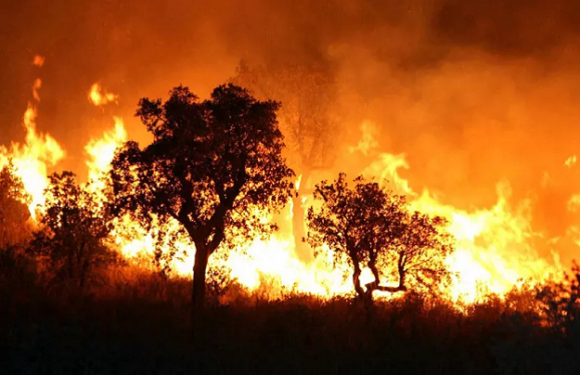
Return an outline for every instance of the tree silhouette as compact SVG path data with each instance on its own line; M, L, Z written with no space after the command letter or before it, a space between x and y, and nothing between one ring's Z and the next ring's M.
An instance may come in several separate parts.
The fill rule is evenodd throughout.
M538 287L536 291L537 293L536 298L541 304L541 310L546 320L551 327L564 333L568 333L574 329L578 330L580 319L580 267L575 260L572 266L571 273L565 273L563 281L553 281Z
M56 173L50 176L50 184L45 193L46 199L46 212L42 214L40 221L42 229L35 234L31 246L32 250L37 254L47 259L55 272L57 280L73 281L83 290L89 282L94 280L95 273L99 268L103 268L117 260L117 254L112 250L107 242L108 236L112 228L110 208L94 195L87 188L77 184L75 174L66 171L61 174Z
M27 205L31 203L31 198L27 193L21 180L15 173L14 167L11 161L0 170L0 248L5 248L8 246L14 245L22 241L29 233L25 224L30 215Z
M336 100L337 90L332 70L328 67L320 64L312 66L289 64L281 67L263 66L251 67L243 60L238 67L237 75L233 81L251 89L258 95L279 100L283 103L279 113L280 121L285 133L289 135L289 147L294 157L292 161L301 175L301 183L293 199L292 212L293 231L297 255L304 261L312 260L311 250L306 248L302 239L305 235L305 212L301 199L312 192L308 187L309 179L315 171L329 169L333 164L336 156L337 120L332 117L337 113L331 108Z
M293 173L282 158L283 136L278 127L276 114L279 104L273 101L257 101L243 88L230 84L216 87L209 100L201 101L187 88L180 86L172 90L168 101L141 99L137 114L153 136L153 143L141 150L136 142L127 142L113 160L112 178L118 213L128 212L143 225L150 228L156 220L155 229L163 233L171 221L179 222L179 230L193 241L196 251L193 271L192 314L203 307L206 284L206 273L209 257L224 243L232 247L237 241L249 241L258 235L266 236L276 229L276 225L263 221L260 212L279 209L285 205L291 194Z
M307 240L314 248L321 249L324 243L334 252L335 263L347 260L353 268L352 277L355 291L362 300L366 297L372 299L373 292L377 290L392 293L405 291L411 286L416 287L423 285L432 288L449 281L449 273L444 266L444 260L453 250L450 236L440 229L446 223L441 217L430 217L417 212L410 212L405 197L393 194L385 190L376 182L367 182L361 177L355 178L355 188L350 188L347 183L345 174L340 174L337 180L332 183L324 181L317 185L313 196L322 203L320 209L310 207L307 214L308 236ZM365 265L373 274L373 281L363 286L360 276ZM382 284L383 279L396 280L397 285L391 286Z

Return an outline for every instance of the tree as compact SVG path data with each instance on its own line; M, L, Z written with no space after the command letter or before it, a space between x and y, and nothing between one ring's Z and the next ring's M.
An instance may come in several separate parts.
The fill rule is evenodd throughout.
M141 99L137 114L153 136L153 143L141 150L136 142L127 142L115 156L111 173L118 215L127 212L146 227L151 228L154 221L161 234L173 223L178 222L179 231L188 237L195 246L195 258L193 270L192 313L203 308L206 285L206 274L209 257L223 244L233 246L236 242L251 241L256 235L268 236L277 226L262 220L262 212L279 209L286 204L292 192L292 173L282 156L283 136L278 127L276 112L280 105L273 101L257 101L243 88L229 84L216 87L209 100L201 101L187 88L180 86L172 90L168 101Z
M280 100L282 104L279 117L285 133L289 135L289 145L294 157L293 162L301 176L297 194L293 197L292 214L293 231L297 255L304 261L311 261L311 250L306 248L302 239L305 235L305 212L302 202L303 198L312 192L308 187L309 179L315 171L328 169L333 165L337 150L335 142L338 136L337 125L339 121L333 118L337 113L333 106L336 102L337 90L333 72L330 67L320 64L308 65L288 64L284 66L263 66L251 67L243 60L239 65L237 75L233 81L250 88L259 95Z
M335 257L335 263L346 261L353 267L352 279L356 293L362 300L366 297L372 299L372 295L375 290L394 293L405 291L411 286L416 287L422 285L432 288L448 281L450 275L445 267L444 260L453 250L450 236L441 230L446 221L440 217L430 217L417 212L410 212L404 196L395 195L384 189L376 182L367 182L361 177L355 178L355 188L350 188L347 183L345 174L340 174L335 183L322 182L315 187L314 198L322 202L319 210L310 207L307 214L308 236L307 240L314 248L321 249L324 243L332 250ZM364 266L370 270L374 280L363 287L360 277ZM397 285L385 285L381 283L384 279L395 280Z
M31 198L27 193L21 180L15 173L14 167L11 161L0 170L0 248L5 248L9 246L17 244L23 241L29 233L26 223L30 216L27 205L31 203Z
M575 260L572 265L571 274L565 273L563 281L552 281L538 287L536 298L541 304L541 311L548 324L558 331L569 334L573 330L578 331L580 319L580 267Z
M50 176L50 184L45 193L46 197L46 210L42 215L40 221L42 229L35 234L31 246L32 250L37 254L47 259L59 280L74 281L82 291L94 278L96 270L104 268L117 260L117 255L115 251L111 250L107 240L112 228L110 208L99 199L85 186L77 184L75 176L72 172L65 172L61 174L56 173Z

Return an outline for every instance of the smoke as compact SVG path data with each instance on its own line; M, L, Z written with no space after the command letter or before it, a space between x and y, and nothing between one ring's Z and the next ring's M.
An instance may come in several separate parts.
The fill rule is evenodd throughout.
M410 168L400 172L418 192L427 187L445 202L466 209L494 204L498 181L509 181L515 201L530 197L535 203L535 225L545 229L550 237L563 235L579 218L567 201L580 191L577 166L565 167L565 161L580 150L578 91L580 24L580 6L577 1L514 0L510 1L416 0L403 2L392 0L269 1L263 0L230 1L140 0L98 1L61 0L52 2L30 0L0 3L0 144L22 139L21 115L30 97L30 85L41 73L43 100L39 105L39 128L62 142L70 155L60 167L83 172L84 164L83 145L109 125L111 115L125 117L130 137L145 140L144 130L133 116L139 97L163 97L170 88L182 83L203 97L215 86L233 76L240 58L252 65L276 65L326 66L336 83L337 99L331 110L342 113L336 132L344 155L336 160L335 169L357 174L380 153L405 154ZM118 95L118 104L105 112L87 103L87 93L94 82L99 82ZM361 123L374 123L375 154L349 154L361 138ZM29 62L36 53L47 57L41 72Z

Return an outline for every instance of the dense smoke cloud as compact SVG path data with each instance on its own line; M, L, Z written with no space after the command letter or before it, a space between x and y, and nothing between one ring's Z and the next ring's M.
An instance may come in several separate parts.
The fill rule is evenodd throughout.
M119 106L106 111L126 117L131 137L143 138L143 130L132 116L140 96L159 97L181 82L203 97L213 88L233 76L241 58L250 64L272 66L287 64L326 66L337 83L338 94L334 109L345 113L337 137L344 141L344 153L361 136L360 125L365 119L375 125L379 151L406 154L411 169L402 173L419 192L424 186L439 194L442 200L465 208L492 204L496 198L496 183L501 180L510 181L514 200L532 197L536 202L535 221L553 235L561 235L578 217L566 208L569 197L580 191L575 166L566 167L563 161L580 150L578 146L580 113L577 84L580 72L576 63L580 38L580 6L577 1L502 0L482 1L445 0L383 1L375 0L293 1L248 0L234 3L223 1L93 1L63 0L51 2L37 1L1 2L0 9L0 143L21 139L20 117L31 94L30 88L37 75L42 77L39 127L62 141L70 156L63 166L81 171L84 161L82 146L109 124L110 115L88 104L86 93L97 80L120 97ZM338 159L334 168L356 173L373 155ZM30 64L35 53L46 56L46 64L40 69Z

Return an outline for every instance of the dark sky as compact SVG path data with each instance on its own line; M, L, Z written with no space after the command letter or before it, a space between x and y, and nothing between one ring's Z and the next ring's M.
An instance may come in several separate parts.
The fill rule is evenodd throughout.
M365 119L376 124L381 151L406 154L412 169L405 173L417 191L427 187L442 194L443 200L466 207L492 204L496 198L495 183L506 178L519 198L534 194L539 198L537 221L560 228L577 218L565 212L554 215L552 210L580 188L574 171L563 167L564 159L580 150L578 124L580 120L579 91L580 2L576 1L500 0L475 1L455 0L376 0L286 1L252 0L241 1L131 0L102 1L68 0L0 1L0 143L22 140L21 117L31 96L31 88L35 78L43 78L38 122L40 130L50 132L67 150L68 156L61 167L82 171L84 160L82 150L87 141L112 125L110 115L123 115L131 137L141 138L144 132L133 117L139 97L160 97L176 84L186 84L202 97L232 76L240 58L255 64L300 64L306 67L320 63L331 66L342 91L336 106L350 114L342 125L358 136L359 123ZM120 96L119 106L104 110L91 106L86 97L89 87L96 81ZM47 57L42 69L30 64L36 53ZM553 185L549 189L540 186L545 171L552 176ZM355 172L360 165L343 165Z

